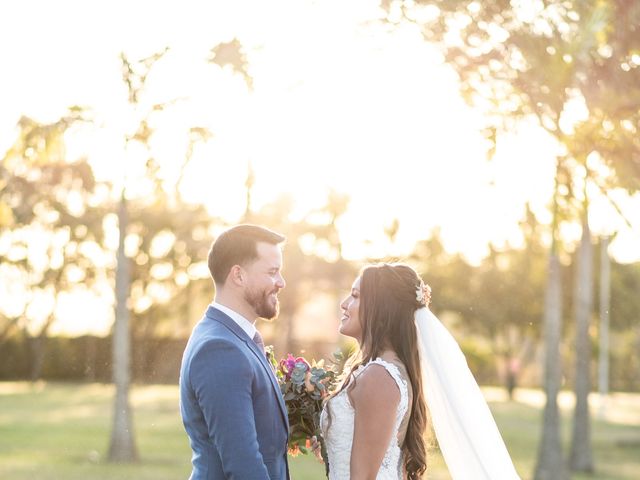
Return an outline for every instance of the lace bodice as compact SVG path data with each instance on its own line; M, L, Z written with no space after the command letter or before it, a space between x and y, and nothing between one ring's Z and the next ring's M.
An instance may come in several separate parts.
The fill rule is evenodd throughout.
M350 461L354 430L355 413L348 396L346 388L329 401L329 406L331 413L331 422L329 422L326 406L321 415L321 426L326 444L330 468L329 480L348 480L350 476ZM381 359L377 358L358 368L354 373L356 377L370 365L375 364L383 366L395 381L399 389L401 398L396 413L394 431L377 476L377 480L399 480L403 478L402 453L398 443L398 433L409 404L407 383L403 378L397 366Z

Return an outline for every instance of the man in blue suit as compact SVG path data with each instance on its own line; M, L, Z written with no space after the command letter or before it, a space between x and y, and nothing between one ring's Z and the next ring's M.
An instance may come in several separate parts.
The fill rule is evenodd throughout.
M289 480L287 457L288 424L286 408L276 379L265 355L262 339L255 326L257 318L273 319L278 315L278 292L286 286L282 273L282 253L280 245L286 238L263 227L251 225L239 225L222 233L213 244L209 253L208 265L216 287L215 299L193 330L183 356L180 377L181 411L184 425L193 449L191 480L213 480L226 479L249 480Z

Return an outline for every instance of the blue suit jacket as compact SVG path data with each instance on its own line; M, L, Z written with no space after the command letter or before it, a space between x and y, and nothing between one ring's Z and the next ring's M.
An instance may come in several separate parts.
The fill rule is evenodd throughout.
M221 311L209 306L204 316L194 328L183 355L180 378L181 411L183 422L193 450L191 480L237 479L242 480L284 480L289 478L287 455L288 424L286 410L279 386L265 357L253 341L234 321Z

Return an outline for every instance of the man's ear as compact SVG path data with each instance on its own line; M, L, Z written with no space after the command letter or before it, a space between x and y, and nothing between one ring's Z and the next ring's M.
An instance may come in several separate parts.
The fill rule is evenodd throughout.
M234 285L239 286L243 286L246 277L246 273L243 268L239 265L235 265L231 267L228 278Z

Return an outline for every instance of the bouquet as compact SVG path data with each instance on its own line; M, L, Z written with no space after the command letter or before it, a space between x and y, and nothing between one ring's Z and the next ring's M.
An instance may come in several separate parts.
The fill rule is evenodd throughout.
M321 434L320 423L320 417L323 405L323 401L335 387L338 375L336 367L339 363L341 355L339 351L335 353L332 367L325 367L324 360L309 363L304 357L295 357L290 353L278 363L275 359L271 348L269 358L279 383L287 409L290 428L288 446L290 455L294 456L300 453L307 454L310 448L310 437L316 436L321 447L321 454L324 462L327 475L329 471L329 464L324 440Z

